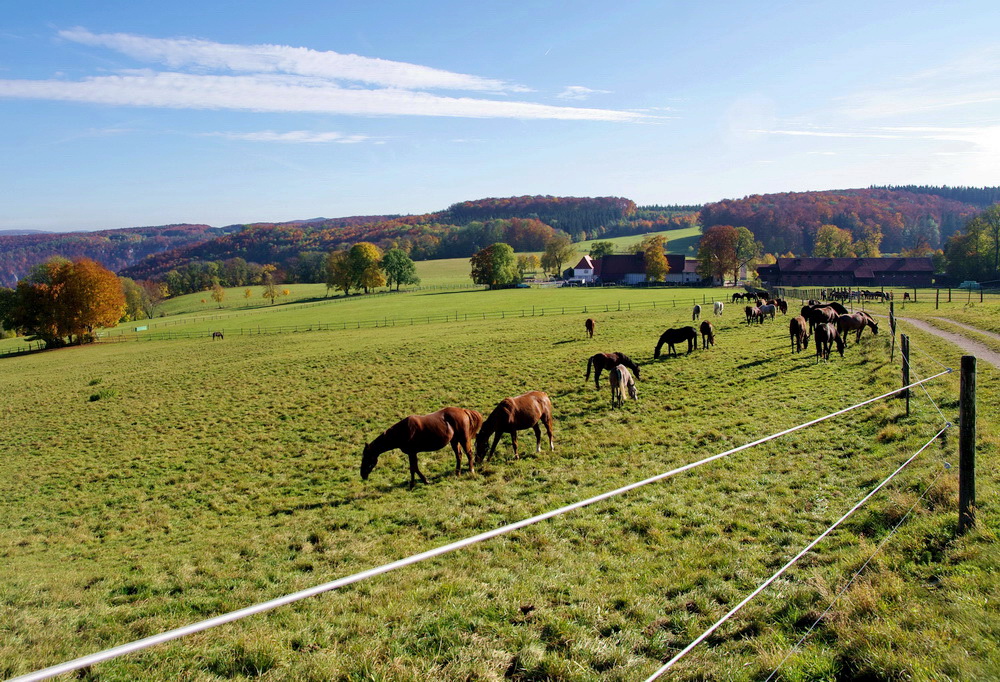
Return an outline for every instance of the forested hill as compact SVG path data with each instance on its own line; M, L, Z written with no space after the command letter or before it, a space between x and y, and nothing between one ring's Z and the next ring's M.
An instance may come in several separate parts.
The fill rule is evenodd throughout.
M1000 202L1000 187L974 187L958 186L954 187L944 186L920 186L914 185L894 186L889 185L885 186L873 186L869 189L876 189L902 191L923 194L929 194L973 205L983 210L993 204Z
M700 212L700 220L704 228L719 224L748 227L763 244L765 251L776 254L811 254L819 226L831 224L850 231L857 242L877 232L881 234L881 253L897 253L925 241L931 248L937 248L979 210L978 204L964 202L929 192L870 188L827 191L755 195L737 200L725 200L705 205Z
M174 249L152 256L125 269L120 274L136 279L159 279L194 262L222 263L236 259L253 263L278 265L289 279L305 278L312 282L318 255L348 247L360 241L370 241L384 249L401 248L415 260L471 256L479 249L501 240L519 251L541 251L558 229L567 232L576 240L641 233L691 226L697 211L676 207L637 207L631 200L613 197L591 198L532 196L462 202L440 212L384 218L370 222L327 220L321 222L247 225L243 230L200 244Z
M28 273L31 267L53 256L60 256L70 259L85 257L100 262L113 271L122 269L152 254L185 245L203 242L239 228L214 228L207 225L180 224L154 227L140 227L92 232L9 234L0 235L0 285L13 286Z

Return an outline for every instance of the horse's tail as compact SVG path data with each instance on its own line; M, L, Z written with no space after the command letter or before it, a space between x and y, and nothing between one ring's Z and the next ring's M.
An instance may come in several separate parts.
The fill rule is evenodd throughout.
M587 368L585 376L585 382L589 380L591 370L594 360L592 355L588 360L587 364Z

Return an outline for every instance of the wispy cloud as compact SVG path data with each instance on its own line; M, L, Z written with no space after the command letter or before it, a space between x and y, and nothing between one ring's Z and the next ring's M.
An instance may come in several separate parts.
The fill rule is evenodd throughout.
M423 92L397 89L362 89L344 88L324 79L273 75L225 76L143 71L111 76L97 76L78 81L52 80L0 80L0 96L82 102L111 105L199 109L230 109L265 112L309 112L354 115L407 115L482 118L554 119L630 122L646 118L639 114L623 111L555 106L516 101L444 97Z
M172 69L189 67L245 73L280 73L366 83L388 87L410 89L445 89L502 92L527 92L528 88L500 80L452 72L414 64L313 49L280 45L235 45L190 38L166 39L119 33L109 34L92 33L82 27L58 32L61 38L85 45L109 48L141 61L161 63Z
M350 135L334 132L292 131L286 132L264 131L238 133L234 132L225 132L207 133L206 135L236 140L303 144L326 143L351 144L378 140L369 136L356 134Z
M1000 102L1000 47L985 47L962 55L955 56L937 67L909 74L903 74L889 80L876 89L870 89L848 95L836 100L840 113L858 119L876 119L946 111Z
M279 45L230 45L195 39L163 39L127 34L100 34L79 28L59 32L60 38L80 44L111 49L138 60L166 65L171 70L127 69L112 75L95 75L78 80L56 78L44 80L0 79L0 97L78 102L118 106L156 107L186 109L225 109L264 112L305 112L363 116L420 116L573 120L632 122L652 120L656 117L637 112L545 104L480 96L487 93L529 92L528 88L500 80L441 70L414 64ZM430 93L428 90L469 90L470 95L454 97ZM577 98L599 92L577 86Z
M610 91L605 90L593 89L582 86L568 86L556 96L559 98L569 100L585 100L596 94L610 94Z

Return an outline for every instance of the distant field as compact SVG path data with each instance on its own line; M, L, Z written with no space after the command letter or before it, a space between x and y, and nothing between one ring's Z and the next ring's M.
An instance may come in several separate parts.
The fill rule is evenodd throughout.
M609 241L615 244L616 248L619 252L627 251L628 247L639 242L644 238L651 235L663 236L667 238L667 253L685 255L691 258L695 257L697 252L697 244L701 236L701 227L695 226L688 228L606 239L601 238L579 242L576 244L578 252L582 254L587 254L594 243L600 241Z
M587 497L761 437L899 386L899 366L888 363L888 335L868 336L828 364L789 350L786 318L749 328L733 306L717 322L719 343L709 350L653 361L652 347L663 328L690 324L690 301L717 293L698 290L536 289L531 290L430 292L360 297L310 307L276 306L256 310L244 320L271 327L297 320L392 318L445 310L485 312L587 303L598 325L594 340L584 338L581 314L556 314L369 329L104 344L0 360L0 407L7 435L0 465L0 678L12 676L318 584ZM920 389L906 418L901 401L883 402L652 486L458 553L95 667L89 675L109 680L243 679L296 680L634 680L646 677L824 529L931 436L941 419ZM953 458L957 435L931 449L795 568L683 661L674 679L765 679L910 508L912 513L779 674L778 679L997 679L997 598L997 402L981 401L980 531L954 539L955 475L939 463ZM454 458L447 450L419 456L431 484L407 492L405 456L386 452L367 483L357 473L362 445L399 418L454 403L487 412L500 398L531 389L547 390L555 406L556 451L511 458L509 439L476 476L453 477ZM583 378L588 355L603 350L625 351L643 366L638 401L612 413L605 382L599 392ZM914 371L927 377L949 351L934 338L914 333ZM952 374L926 388L954 421L957 381ZM981 396L1000 390L997 372L980 373ZM662 306L629 310L629 304L655 298ZM219 321L190 322L188 329L210 328Z

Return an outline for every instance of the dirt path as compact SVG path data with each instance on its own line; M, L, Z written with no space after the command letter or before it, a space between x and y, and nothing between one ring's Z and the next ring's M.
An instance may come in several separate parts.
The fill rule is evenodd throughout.
M979 342L962 335L940 329L926 322L910 318L898 317L896 319L928 333L935 335L956 345L966 353L976 356L980 360L988 363L1000 369L1000 355L989 347ZM973 327L947 320L949 324L954 324L971 331L992 337L1000 341L1000 335ZM957 360L953 366L958 367Z

